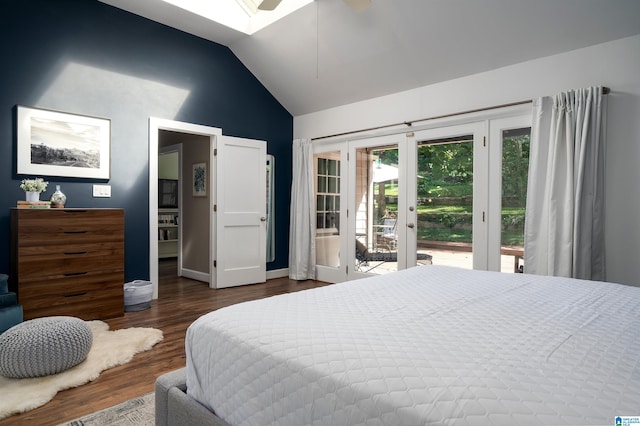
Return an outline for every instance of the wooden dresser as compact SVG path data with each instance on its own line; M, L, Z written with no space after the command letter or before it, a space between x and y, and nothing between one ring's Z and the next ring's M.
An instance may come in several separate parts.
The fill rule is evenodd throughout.
M11 256L10 289L18 294L18 301L23 306L25 319L57 315L75 316L86 320L118 317L124 315L124 209L68 209L11 209Z

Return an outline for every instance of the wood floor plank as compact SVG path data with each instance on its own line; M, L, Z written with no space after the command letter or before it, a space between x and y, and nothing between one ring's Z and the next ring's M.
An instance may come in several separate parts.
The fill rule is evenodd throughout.
M112 330L131 327L151 327L161 329L165 338L148 351L136 355L131 362L105 371L94 381L78 387L59 392L53 400L41 407L22 414L16 415L0 420L0 426L17 425L56 425L117 404L127 400L153 391L156 378L162 374L185 366L184 338L187 327L196 319L202 315L222 307L246 301L327 285L327 283L309 280L302 282L283 278L270 280L266 283L217 290L209 289L206 283L175 276L176 264L174 260L162 260L160 264L159 298L151 302L151 307L145 311L125 313L123 317L106 320Z

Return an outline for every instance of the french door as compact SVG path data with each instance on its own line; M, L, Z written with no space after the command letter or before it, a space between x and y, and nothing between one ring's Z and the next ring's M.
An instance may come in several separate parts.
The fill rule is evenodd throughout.
M347 171L347 144L326 144L319 146L314 146L313 166L315 179L314 183L316 228L315 242L316 252L316 278L321 281L334 282L341 282L347 280L347 267L349 260L347 234L347 207L346 202L348 198L346 181Z
M524 253L524 225L529 157L530 115L526 114L418 131L409 141L411 152L415 152L415 161L409 161L409 188L409 232L407 236L407 251L428 252L432 257L432 263L459 267L507 272L522 272Z
M348 229L348 253L352 256L349 260L348 279L358 278L373 274L383 274L406 268L408 259L405 252L407 216L404 210L398 207L406 203L406 153L405 134L378 137L349 142Z
M395 135L358 141L322 145L314 147L314 182L316 218L316 271L318 280L337 282L363 277L368 275L392 272L407 267L407 257L404 249L406 217L398 214L398 205L405 202L404 184L407 176L399 172L405 168L406 148L399 143L405 142L405 135Z
M409 184L406 209L409 217L407 241L407 251L418 254L424 252L432 255L432 263L474 269L487 269L487 252L485 248L487 235L488 177L488 150L486 146L486 121L435 128L415 132L407 141L413 160L408 165Z
M524 228L530 145L531 121L530 115L525 115L489 120L489 163L489 181L490 187L487 244L488 260L487 269L504 272L522 272L524 255Z
M314 147L316 214L316 258L318 279L335 282L396 271L417 265L433 264L508 272L521 272L523 256L523 233L529 148L530 114L525 114L429 128L403 134L389 135Z

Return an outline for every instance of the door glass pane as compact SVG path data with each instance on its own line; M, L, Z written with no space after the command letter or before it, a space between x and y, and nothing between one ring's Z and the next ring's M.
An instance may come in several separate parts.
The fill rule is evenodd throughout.
M356 250L355 271L377 274L390 272L398 270L397 254L398 245L396 221L398 209L398 145L391 146L359 148L356 152L356 214L355 218L356 240Z
M472 269L473 265L472 250L473 162L473 134L459 137L418 142L417 165L417 242L418 264L421 264L421 258L426 254L430 255L433 264L454 266Z
M335 193L339 192L338 183L337 184L338 181L336 177L328 177L328 187L327 192L330 193Z
M339 174L338 170L337 169L339 165L339 160L328 160L327 162L328 168L328 172L326 173L330 176L335 176Z
M524 244L524 226L530 146L530 127L502 132L502 196L501 239L501 272L522 272L523 266Z
M317 170L318 176L326 176L327 174L327 159L322 158L318 158L317 161Z
M326 193L327 189L327 183L326 185L327 180L327 176L325 175L318 175L317 178L317 183L316 188L318 193Z
M314 165L316 177L315 193L316 197L316 264L321 266L340 267L339 255L340 251L340 193L340 152L335 152L314 154Z

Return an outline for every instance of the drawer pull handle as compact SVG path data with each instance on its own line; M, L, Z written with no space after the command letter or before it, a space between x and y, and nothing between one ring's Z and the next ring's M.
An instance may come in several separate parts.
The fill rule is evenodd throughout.
M87 233L87 231L64 231L65 234L82 234Z
M75 273L65 273L64 276L75 276L84 275L88 273L86 272L77 272Z
M79 293L64 295L64 297L75 297L82 296L87 294L87 292L81 292L83 293Z
M64 255L78 255L87 254L87 251L79 251L75 252L64 252Z
M82 214L87 212L87 210L64 210L62 211L66 214Z

